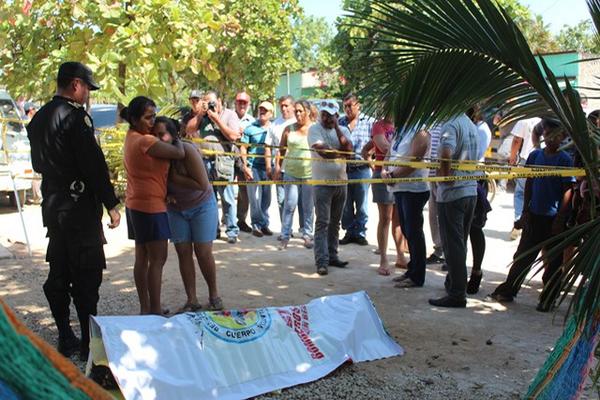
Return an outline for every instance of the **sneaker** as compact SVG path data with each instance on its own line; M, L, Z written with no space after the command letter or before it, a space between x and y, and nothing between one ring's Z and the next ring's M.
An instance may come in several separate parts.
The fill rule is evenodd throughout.
M238 238L235 236L230 236L229 238L228 236L227 243L231 244L235 244L237 242Z
M250 233L252 232L252 228L246 223L244 222L240 222L242 223L238 223L238 227L240 230L241 231L246 233Z
M434 253L433 253L426 259L426 263L427 265L434 264L439 264L444 262L445 261L444 258L439 256Z
M317 266L317 273L322 276L327 275L328 275L328 270L327 266Z
M341 245L345 245L354 242L354 238L347 234L339 241L340 246Z
M261 227L261 232L266 236L272 236L273 234L273 232L267 227L263 227L262 229Z
M519 229L513 228L510 233L509 237L511 241L517 240L521 235L522 231L523 230Z
M252 230L252 235L256 237L262 237L264 236L261 230L255 229Z
M366 238L364 237L359 237L355 239L354 238L354 243L359 244L357 245L365 246L369 244Z

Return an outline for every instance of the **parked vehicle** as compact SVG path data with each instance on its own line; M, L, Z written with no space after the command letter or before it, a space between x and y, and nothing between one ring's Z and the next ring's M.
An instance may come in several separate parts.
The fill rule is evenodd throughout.
M4 195L9 194L12 205L16 201L14 193L15 185L21 204L25 203L27 191L31 189L33 174L33 169L31 163L30 146L24 121L22 121L15 103L9 94L4 90L0 90L0 118L10 119L11 122L0 120L0 194ZM13 181L11 175L15 177L13 187Z

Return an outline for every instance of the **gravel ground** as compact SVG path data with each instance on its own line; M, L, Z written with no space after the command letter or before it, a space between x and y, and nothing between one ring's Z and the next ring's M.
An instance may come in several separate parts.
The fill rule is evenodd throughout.
M243 233L238 243L232 246L221 241L215 242L214 251L217 262L220 289L227 308L301 305L316 297L366 290L373 301L388 331L406 351L405 356L370 362L343 366L321 380L261 396L266 399L520 399L562 331L563 305L555 315L536 312L535 307L541 284L537 277L525 285L516 302L505 307L485 298L505 276L506 268L518 243L507 240L512 211L510 196L502 193L497 196L485 230L488 242L481 293L469 298L466 310L445 310L429 306L426 299L442 295L444 275L438 266L429 267L425 287L420 289L394 289L389 277L377 276L378 257L372 253L374 246L342 245L340 256L351 263L346 270L333 269L327 277L320 277L315 273L311 252L303 248L299 239L293 239L286 251L277 251L275 238L256 238ZM41 287L47 274L44 256L46 242L39 207L26 206L24 217L33 249L33 258L28 258L18 214L0 202L0 240L17 258L0 261L0 294L30 328L53 345L56 333ZM108 260L100 295L99 315L135 315L139 309L132 276L133 246L126 238L126 228L122 226L115 231L106 232L109 244L105 248ZM163 276L163 303L174 310L184 302L175 252L171 250ZM376 217L369 221L369 242L375 244ZM596 400L599 396L588 385L583 398ZM199 274L198 292L201 300L207 295ZM373 204L369 212L375 217L376 210ZM75 362L82 370L85 366L75 358ZM271 228L277 232L280 228L275 222ZM278 215L274 204L270 215Z

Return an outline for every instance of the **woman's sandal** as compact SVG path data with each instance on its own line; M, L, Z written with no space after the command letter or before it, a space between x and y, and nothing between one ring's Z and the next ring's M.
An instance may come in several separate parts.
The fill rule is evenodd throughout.
M209 302L208 309L211 311L220 311L224 308L222 299L219 297L215 297L217 298L209 298Z
M201 305L197 303L196 304L192 303L186 303L180 308L176 311L176 314L186 313L187 312L196 312L202 309Z

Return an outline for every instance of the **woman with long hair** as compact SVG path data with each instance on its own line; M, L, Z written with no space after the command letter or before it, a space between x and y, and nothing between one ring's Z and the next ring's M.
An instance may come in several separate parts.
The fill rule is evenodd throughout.
M308 129L313 123L311 116L311 104L305 100L298 100L294 106L294 112L297 122L285 128L280 144L281 148L276 158L274 180L295 181L305 181L311 178L312 172L310 159L311 155L308 142ZM311 185L305 184L286 184L285 189L282 224L282 239L278 249L282 250L287 247L291 235L294 211L301 200L303 212L303 219L300 223L301 227L300 231L304 242L304 246L309 249L313 247L312 237L313 221L313 189ZM289 158L285 158L286 154Z
M161 289L162 269L166 261L168 242L170 235L166 204L167 182L170 160L182 159L185 155L182 143L177 140L172 143L164 143L151 133L156 117L156 104L150 99L143 96L137 96L120 113L121 118L129 122L129 129L126 135L124 147L124 163L127 174L126 205L126 215L129 238L135 240L134 278L140 304L140 314L154 314L161 315L165 313L161 308L160 297Z
M174 245L178 256L179 267L187 298L186 302L179 312L196 311L201 308L196 292L196 278L194 260L195 255L208 288L208 307L212 310L221 310L223 305L217 289L215 260L212 251L212 243L216 238L216 233L218 221L218 209L212 186L209 181L201 150L191 143L183 142L185 155L183 159L172 161L167 184L169 201L167 206L171 233L171 241ZM164 142L171 143L177 139L179 129L177 121L163 116L156 118L153 130L154 134Z

